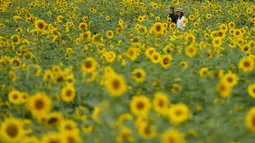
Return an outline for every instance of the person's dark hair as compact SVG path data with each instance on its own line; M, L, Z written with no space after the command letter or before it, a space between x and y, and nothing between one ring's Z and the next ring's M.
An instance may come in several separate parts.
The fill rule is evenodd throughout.
M178 18L182 19L181 18L185 15L184 14L182 11L181 14Z

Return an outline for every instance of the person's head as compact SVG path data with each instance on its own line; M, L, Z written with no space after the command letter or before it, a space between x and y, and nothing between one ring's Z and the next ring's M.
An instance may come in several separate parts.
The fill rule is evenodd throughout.
M174 13L174 7L171 7L169 8L170 14Z
M169 14L173 14L174 12L174 8L172 7L169 8L165 11Z
M178 8L175 12L175 13L178 17L182 17L184 14L182 9L180 8Z

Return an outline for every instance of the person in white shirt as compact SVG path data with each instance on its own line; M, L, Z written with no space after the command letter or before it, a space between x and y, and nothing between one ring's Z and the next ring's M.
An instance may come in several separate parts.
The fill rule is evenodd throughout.
M183 24L182 23L183 20L185 19L183 10L180 8L178 8L175 12L177 16L177 25L176 23L177 28L179 28L183 30L184 30L185 25Z

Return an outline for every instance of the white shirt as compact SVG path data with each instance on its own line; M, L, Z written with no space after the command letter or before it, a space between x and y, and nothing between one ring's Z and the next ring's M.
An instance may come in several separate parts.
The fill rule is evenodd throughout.
M182 17L177 19L177 28L179 28L183 30L184 30L185 25L182 24L182 22L185 18L183 15Z

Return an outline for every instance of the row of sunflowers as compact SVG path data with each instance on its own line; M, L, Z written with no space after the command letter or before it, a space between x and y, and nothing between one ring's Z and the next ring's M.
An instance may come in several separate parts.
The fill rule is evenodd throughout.
M236 0L230 1L224 0L202 1L174 0L170 2L161 0L148 1L132 0L102 0L98 1L88 0L0 0L0 143L110 143L115 142L122 143L126 142L149 143L184 143L188 142L205 143L253 143L255 136L255 52L255 3L251 1ZM167 17L166 8L171 7L183 7L185 18L182 22L186 26L184 30L177 29L175 24Z

